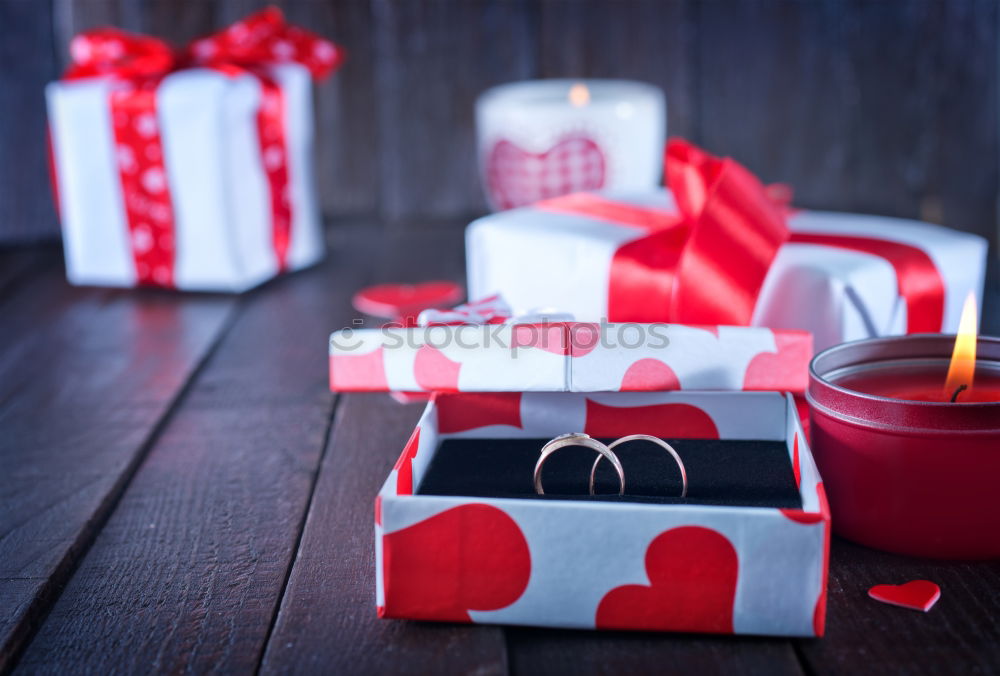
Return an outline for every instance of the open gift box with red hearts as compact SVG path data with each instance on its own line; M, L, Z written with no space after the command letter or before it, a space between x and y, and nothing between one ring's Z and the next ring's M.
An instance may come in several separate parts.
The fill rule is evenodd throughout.
M790 393L799 389L812 346L808 334L755 328L631 325L647 338L617 345L583 343L596 330L616 333L617 325L560 324L536 325L533 342L525 340L523 325L465 326L464 346L446 343L429 328L339 332L331 337L331 382L333 389L437 389L376 500L376 603L381 617L540 626L803 636L823 635L830 518L822 487ZM549 439L568 432L583 432L606 443L629 434L650 434L671 443L687 467L688 495L681 499L678 467L662 449L642 441L617 448L626 476L625 495L617 495L618 479L606 461L596 474L596 496L588 495L588 476L595 454L581 447L555 453L544 467L545 495L537 495L531 480L540 449ZM470 347L492 329L508 347Z

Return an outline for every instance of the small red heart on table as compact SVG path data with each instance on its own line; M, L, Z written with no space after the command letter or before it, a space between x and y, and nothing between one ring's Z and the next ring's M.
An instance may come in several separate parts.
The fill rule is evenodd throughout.
M359 311L370 315L394 319L418 313L425 309L452 305L462 299L463 293L461 286L451 281L432 281L416 284L387 284L368 287L357 292L352 299L353 306Z
M868 595L877 601L906 608L927 612L940 598L941 590L937 584L926 580L915 580L899 585L891 585L887 584L877 585L869 589Z
M535 153L524 150L509 140L501 139L493 147L487 159L486 174L489 193L496 206L501 209L508 209L575 192L601 189L605 184L606 162L603 152L596 142L583 134L575 134L563 138L545 152Z

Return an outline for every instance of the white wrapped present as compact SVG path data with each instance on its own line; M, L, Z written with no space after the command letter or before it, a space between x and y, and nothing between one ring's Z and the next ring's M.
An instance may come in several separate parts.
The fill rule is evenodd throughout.
M54 174L63 229L68 277L73 284L116 286L154 286L192 290L243 291L281 272L306 267L323 257L323 242L312 169L312 78L327 75L343 57L335 45L284 22L279 11L269 8L196 43L179 55L157 39L105 28L76 36L70 48L75 62L65 77L47 87Z
M910 332L955 332L964 298L971 292L981 299L984 280L987 242L977 236L910 220L832 212L794 211L786 218L790 237L777 251L762 283L752 296L751 324L773 328L806 330L813 334L816 349L853 339ZM466 231L468 289L471 298L501 293L516 314L541 306L571 313L579 320L646 321L687 321L659 295L630 293L628 286L617 284L616 275L635 274L634 251L658 246L649 233L661 226L615 220L615 204L637 209L663 221L666 230L678 211L670 191L660 190L636 195L609 195L561 205L559 200L483 217L470 225ZM674 283L711 289L714 282L710 268L677 281L677 268L641 268L649 286L659 277L674 278ZM729 266L740 267L739 256ZM719 293L724 304L728 295Z

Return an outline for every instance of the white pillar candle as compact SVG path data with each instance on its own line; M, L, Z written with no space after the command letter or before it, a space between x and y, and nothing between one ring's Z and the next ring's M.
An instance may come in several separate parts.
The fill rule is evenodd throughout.
M622 80L585 80L553 79L511 83L490 89L479 97L476 107L479 161L484 188L494 211L511 208L573 192L588 190L648 190L658 185L661 179L666 126L666 103L662 90L649 84Z

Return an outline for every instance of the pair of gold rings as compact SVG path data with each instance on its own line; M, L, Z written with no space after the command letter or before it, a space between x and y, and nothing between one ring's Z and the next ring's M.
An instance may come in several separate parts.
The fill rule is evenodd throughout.
M543 446L534 470L534 486L537 494L544 495L542 480L542 468L548 457L557 450L571 446L582 446L597 452L597 456L591 468L589 480L589 495L595 495L595 472L602 460L607 459L612 465L619 479L619 495L625 495L625 476L624 469L620 460L613 450L617 446L631 441L642 440L654 443L665 449L675 460L680 470L682 482L682 491L679 497L686 498L688 487L686 470L682 460L674 448L663 440L653 436L641 434L628 435L606 445L584 433L569 433L555 437Z

